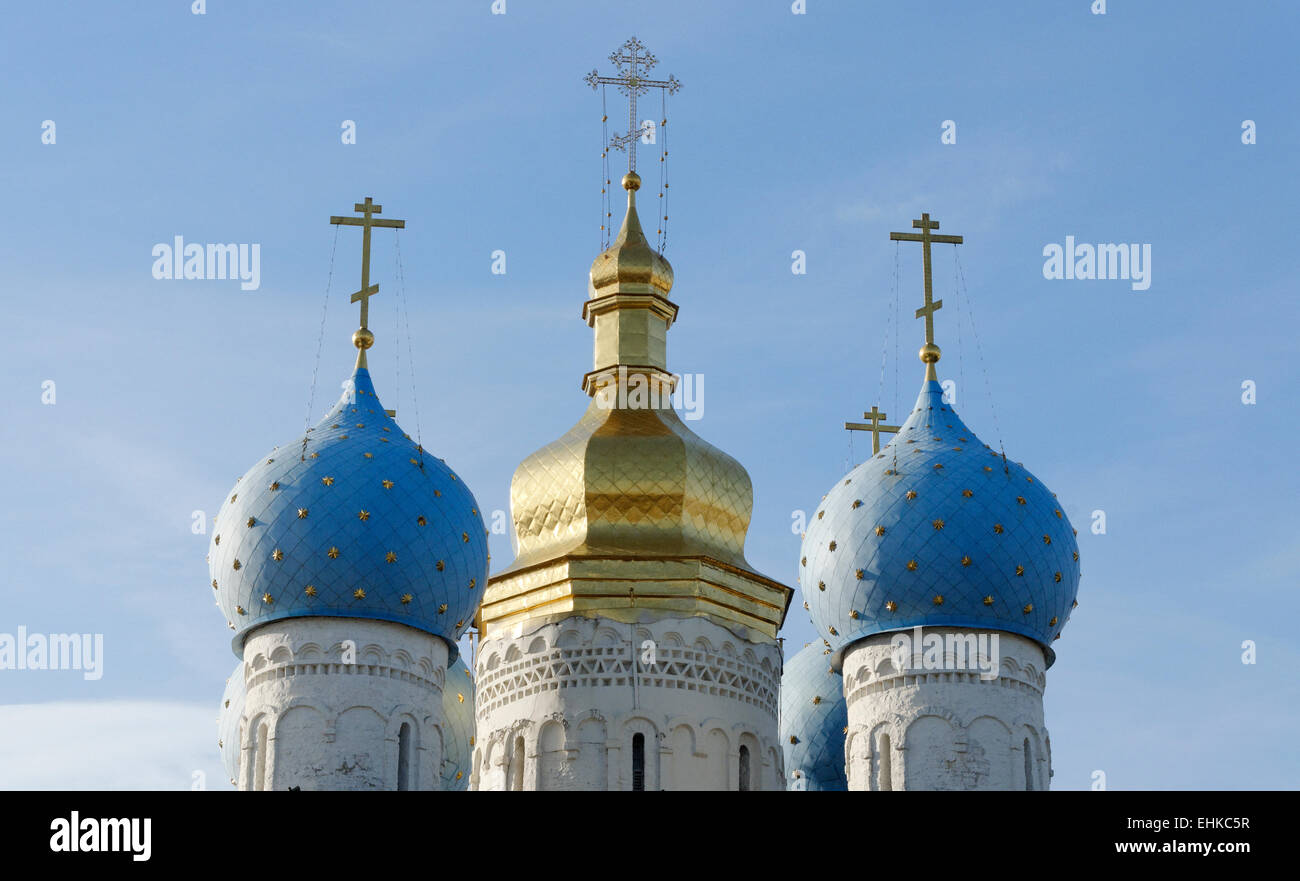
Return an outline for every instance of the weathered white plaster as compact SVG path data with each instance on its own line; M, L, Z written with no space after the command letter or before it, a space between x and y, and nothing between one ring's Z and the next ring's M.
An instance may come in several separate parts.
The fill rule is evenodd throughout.
M753 644L707 619L663 617L627 624L599 617L574 616L557 622L524 624L483 641L476 661L476 741L470 787L477 790L633 790L633 742L637 733L643 736L645 790L739 790L743 747L748 756L750 790L784 788L777 728L780 651L776 643ZM653 647L654 663L643 663L649 642Z
M274 621L254 631L243 645L247 695L240 727L239 789L366 790L439 788L442 753L442 695L449 650L444 640L402 625L372 620L313 617ZM407 725L405 785L398 786L403 723Z
M983 680L977 672L957 672L918 668L910 658L898 667L891 645L892 634L878 634L854 644L844 651L842 670L848 713L848 730L845 747L850 790L1047 790L1051 777L1050 740L1043 721L1044 653L1034 641L1001 631L998 635L1000 660L997 679ZM958 631L952 628L926 628L925 632L943 635L961 633L992 634L988 631ZM1025 741L1029 743L1029 774L1026 778Z

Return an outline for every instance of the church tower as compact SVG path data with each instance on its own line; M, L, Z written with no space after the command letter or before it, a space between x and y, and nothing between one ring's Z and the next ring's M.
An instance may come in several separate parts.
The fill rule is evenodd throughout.
M364 218L332 217L332 223L363 226L362 285L351 301L361 303L361 326L352 336L358 351L356 366L339 401L306 436L262 458L237 481L216 518L209 556L211 587L234 635L232 646L240 662L223 699L220 743L229 773L240 790L330 790L431 789L464 787L460 754L472 737L463 703L471 685L464 667L447 683L458 639L470 623L487 586L487 536L472 493L450 468L405 434L378 399L365 359L375 337L368 328L368 299L379 291L368 279L371 227L401 227L403 222L374 218L382 209L368 198L355 208ZM449 691L460 696L455 709L443 709Z
M479 790L732 790L784 788L776 717L782 655L776 640L792 591L753 570L743 552L752 506L752 485L742 465L689 430L669 399L676 380L667 365L666 340L679 308L670 298L674 270L647 242L636 208L640 177L633 169L622 178L628 209L615 242L594 260L582 316L594 330L594 365L581 384L591 403L570 432L524 459L510 483L516 560L492 578L480 613L476 679L477 734L471 786ZM634 39L622 47L633 90L655 84L640 73L654 62Z
M961 237L931 235L939 225L926 214L912 224L920 233L893 233L890 238L923 244L925 302L916 315L925 318L926 342L919 352L926 372L915 407L901 426L884 426L876 407L868 416L873 435L873 455L836 484L822 500L802 542L801 583L813 621L831 650L831 667L841 672L847 712L844 749L850 790L1046 790L1051 778L1050 741L1042 713L1046 671L1056 658L1052 646L1076 604L1080 567L1076 536L1053 492L1020 464L982 443L947 402L935 371L941 353L934 341L933 313L943 305L931 297L930 243L961 243ZM880 450L879 432L895 432L893 443Z

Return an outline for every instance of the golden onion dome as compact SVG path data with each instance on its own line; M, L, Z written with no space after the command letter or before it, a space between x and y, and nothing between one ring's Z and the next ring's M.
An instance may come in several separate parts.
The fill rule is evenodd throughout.
M628 210L618 236L612 244L593 261L590 272L591 296L595 298L616 291L626 293L657 293L666 296L673 286L673 270L668 260L652 248L646 238L636 210L635 195L641 184L641 178L633 171L622 177L622 187L628 191Z

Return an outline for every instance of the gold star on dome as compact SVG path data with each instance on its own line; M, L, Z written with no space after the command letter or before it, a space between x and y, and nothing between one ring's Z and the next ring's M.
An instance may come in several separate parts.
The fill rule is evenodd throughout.
M339 439L341 440L345 440L349 439L349 435L345 434L341 435L340 435Z
M331 559L337 559L340 555L340 551L336 546L332 546L327 552L327 556Z
M803 606L805 610L811 610L807 601L803 601Z
M468 534L463 532L462 535L462 539L464 543L468 543L469 539Z
M1055 509L1054 511L1055 517L1056 515L1058 519L1062 519L1063 516L1061 511L1059 509Z
M1031 476L1027 476L1026 478L1027 482L1032 483L1034 482L1032 477Z
M310 454L309 458L319 458L319 452L314 452Z
M456 623L456 628L461 628L465 625L463 619Z
M906 493L905 497L910 500L917 498L917 494L914 490L910 490Z
M369 452L364 452L363 456L368 459L372 459L373 458L373 454Z
M970 489L963 489L962 493L963 497L968 498L973 497L973 491Z
M1078 561L1079 559L1079 553L1076 551L1073 552L1073 557L1074 561Z
M1024 566L1017 564L1015 572L1016 576L1023 576L1025 571Z
M906 567L908 571L916 571L918 567L917 561L914 559L908 561Z
M317 590L314 586L309 584L304 588L304 592L306 596L311 597L315 597L317 594Z
M441 603L438 608L438 613L441 614L446 612L448 607L447 603Z
M861 500L855 499L851 506L852 509L856 509L862 505Z
M262 599L265 604L269 605L273 604L273 596L269 593L264 593Z
M283 560L284 555L281 549L277 548L273 550L272 555L273 560L278 562Z
M944 597L941 595L935 595L932 601L935 606L941 606L944 601Z
M256 519L250 516L246 522L246 526L250 528L254 527L256 523Z
M322 478L322 484L328 487L333 485L335 479L331 476L327 476Z
M410 604L413 598L413 595L409 593L402 594L401 601L402 604Z
M855 574L857 580L864 580L864 570L860 568L856 570Z
M306 519L309 512L307 508L297 508L297 515L298 519Z
M888 469L884 472L886 476L891 476L897 474L897 472L893 469Z
M364 428L364 424L360 423L356 423L356 428L362 429Z
M796 735L790 735L789 739L790 745L796 745L800 742Z
M819 581L818 585L818 589L821 591L825 591L825 585L824 581Z
M832 540L828 545L828 549L831 551L835 551L837 546L836 542Z
M859 612L856 610L852 610L850 613L850 618L855 620L859 618Z
M995 534L1003 534L1004 528L1001 523L996 523L993 527Z
M232 505L236 500L237 498L237 494L232 494L229 501Z
M806 556L802 556L800 562L801 566L806 566Z
M896 611L897 607L897 603L891 600L886 602L885 607L888 611L892 612Z
M935 463L933 467L935 471L936 470L940 470L944 467L942 463Z
M937 519L932 521L932 525L935 530L939 531L943 529L945 524L943 519Z
M1049 545L1052 543L1050 536L1045 534L1042 538L1045 545Z
M838 635L838 632L834 626L829 626L828 629L831 635Z
M245 615L246 613L245 609L241 606L237 604L236 610L238 615Z
M1018 504L1023 505L1027 504L1026 499L1022 496L1018 496L1017 499Z
M368 521L370 517L370 513L365 510L360 510L358 513L358 518L362 521Z
M436 567L437 571L444 571L445 565L444 560L438 560L436 563Z
M882 536L886 533L886 528L882 525L878 525L874 531L877 536Z
M218 583L216 579L212 579L212 585L213 589L218 589Z
M434 493L435 497L441 497L441 493L440 490L436 489L435 488Z
M388 551L385 556L386 562L391 564L396 562L396 554L392 551Z
M824 515L824 511L818 511L816 517L817 515L817 519L822 519Z
M1033 611L1033 607L1032 602L1024 606L1022 610L1024 614L1029 614Z
M354 598L360 600L365 598L366 596L365 590L361 588L357 588L353 593Z
M1073 601L1072 602L1072 608L1077 608L1078 604L1077 599Z
M384 489L389 489L393 488L394 484L393 480L384 479L381 483Z
M983 604L986 606L990 606L994 604L994 599L992 595L986 595L983 600Z
M1049 626L1055 626L1058 621L1058 616L1053 616L1049 622Z
M278 481L274 481L270 484L269 489L271 491L276 491L280 488L280 484Z
M237 571L241 568L241 562L236 558L233 563L233 569Z
M984 466L983 469L986 472L990 472L993 470L991 466Z
M214 545L219 546L220 542L220 534L217 534L214 538Z
M1054 574L1054 581L1058 583L1062 582L1062 575L1059 571Z
M423 526L427 525L427 519L422 515L418 516L416 521L418 526Z
M469 589L474 589L476 586L476 578L471 578L469 582Z
M965 567L971 565L972 560L969 555L966 555L961 558L961 565Z
M813 696L812 701L813 705L819 705L822 701L821 696Z

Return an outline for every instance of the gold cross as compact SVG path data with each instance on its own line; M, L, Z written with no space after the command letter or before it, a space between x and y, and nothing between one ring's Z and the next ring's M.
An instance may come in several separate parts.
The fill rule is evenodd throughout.
M364 214L362 218L331 216L330 220L332 224L359 226L363 227L362 264L361 289L352 295L350 302L360 302L360 328L368 331L368 298L378 293L379 286L369 284L370 263L371 229L377 227L402 229L405 225L405 220L389 219L377 219L372 216L382 212L382 206L373 203L372 198L368 196L363 203L354 203L354 211Z
M890 240L897 241L919 242L922 244L925 305L916 311L915 317L925 317L926 347L935 347L934 340L933 313L942 307L942 300L936 301L932 300L931 243L943 243L960 244L964 242L962 236L932 235L930 231L938 229L940 225L938 221L931 221L929 213L923 213L921 219L912 221L912 226L922 230L921 234L912 233L890 232Z
M872 455L878 454L880 450L879 436L881 432L892 433L897 433L901 427L881 424L881 420L885 419L887 415L879 410L874 404L872 410L864 413L864 417L871 420L871 424L844 422L846 430L863 430L872 432Z

